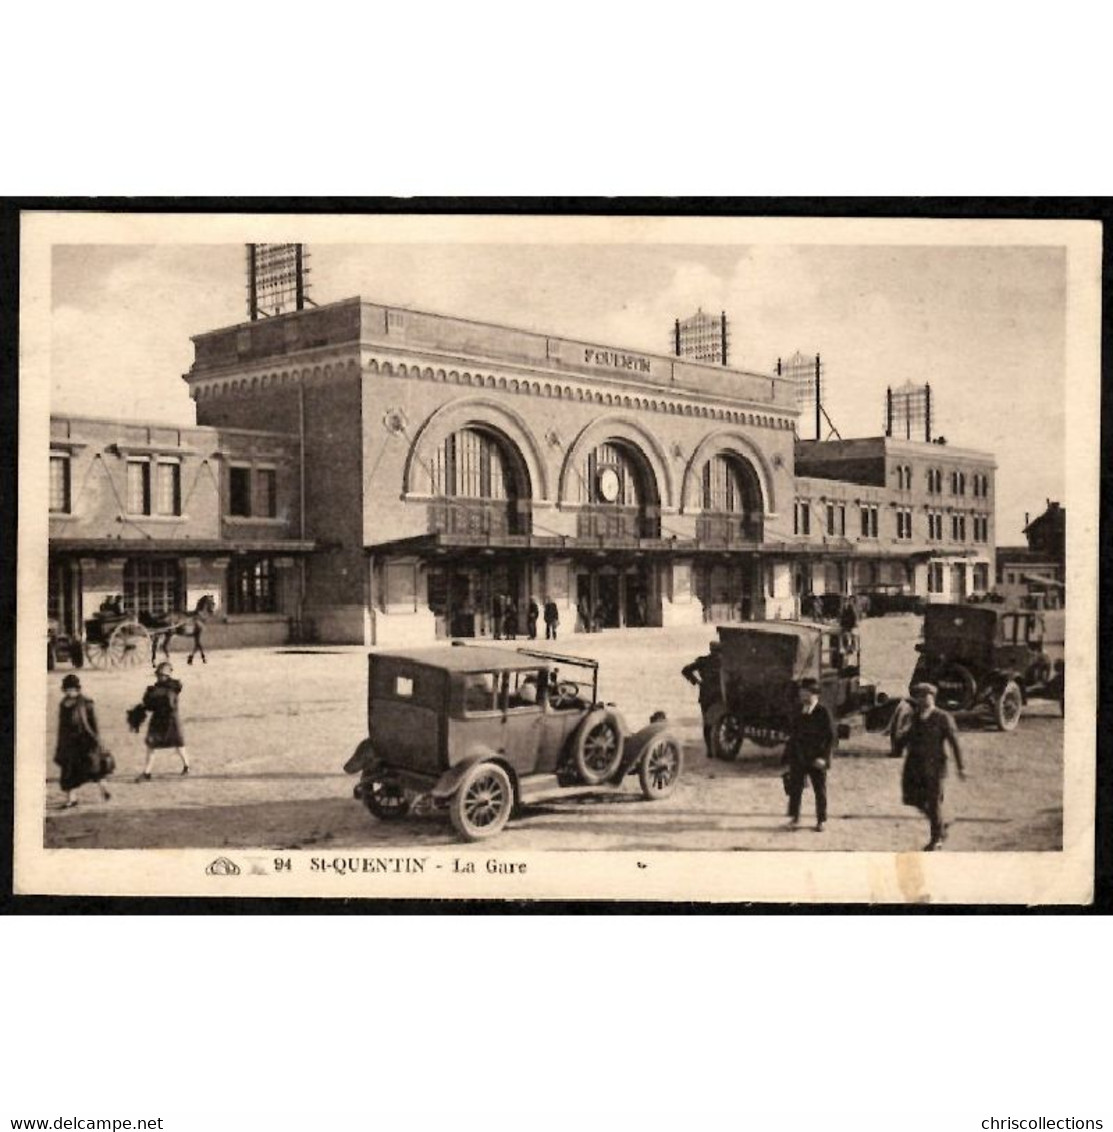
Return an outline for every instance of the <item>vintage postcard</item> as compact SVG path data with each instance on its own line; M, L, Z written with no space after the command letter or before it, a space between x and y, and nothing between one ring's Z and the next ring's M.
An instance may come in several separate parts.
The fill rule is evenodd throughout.
M15 891L23 894L1029 904L1088 902L1093 894L1101 229L1094 222L641 216L128 214L25 212L21 235L20 479Z

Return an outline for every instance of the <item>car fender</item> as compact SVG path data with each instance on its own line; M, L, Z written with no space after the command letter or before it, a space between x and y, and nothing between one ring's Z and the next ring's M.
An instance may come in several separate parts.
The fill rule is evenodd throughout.
M374 763L381 761L376 754L369 738L361 741L344 765L345 773L352 774L370 769Z
M487 748L472 748L465 757L442 774L430 792L435 799L442 800L453 796L466 772L472 767L481 762L494 762L501 766L510 776L512 784L517 793L517 784L516 775L513 770L499 754Z
M683 750L683 740L665 720L655 724L651 724L633 734L624 736L623 754L619 768L613 779L619 780L636 769L652 741L664 734Z
M1022 675L1014 671L1008 670L995 670L987 675L985 682L985 687L988 699L999 695L1010 681L1015 682L1021 694L1023 704L1027 704L1028 697Z

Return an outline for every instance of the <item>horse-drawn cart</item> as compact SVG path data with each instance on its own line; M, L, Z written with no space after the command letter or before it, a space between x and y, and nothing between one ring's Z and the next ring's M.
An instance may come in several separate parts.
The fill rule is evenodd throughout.
M85 621L84 655L88 665L99 669L135 666L145 662L151 651L151 633L142 623L133 617L127 614L96 617Z

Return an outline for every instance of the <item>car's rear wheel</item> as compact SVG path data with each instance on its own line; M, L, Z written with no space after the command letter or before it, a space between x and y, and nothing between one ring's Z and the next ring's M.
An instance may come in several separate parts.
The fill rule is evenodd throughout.
M644 796L651 801L663 799L673 792L683 769L683 749L679 740L670 735L665 734L656 737L651 741L640 762L638 770L640 786Z
M712 708L708 718L708 729L710 737L712 757L728 761L734 760L739 754L743 739L743 728L741 720L727 709L726 705L719 703Z
M477 841L496 836L507 824L514 806L514 793L509 774L497 763L483 762L469 768L452 797L450 808L450 819L458 835L465 840Z
M1023 707L1023 697L1020 689L1015 681L1010 680L1004 686L993 702L994 719L999 730L1009 732L1015 730L1021 718Z
M379 774L363 780L360 785L360 797L367 809L379 820L391 820L405 816L411 807L402 785Z
M618 769L622 754L622 735L619 727L613 716L606 712L588 716L584 722L576 739L573 758L577 775L586 785L598 785L610 779Z

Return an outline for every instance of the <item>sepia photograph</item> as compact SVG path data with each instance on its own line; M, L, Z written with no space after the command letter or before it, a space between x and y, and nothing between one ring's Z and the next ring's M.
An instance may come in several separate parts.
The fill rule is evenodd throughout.
M654 216L124 214L25 212L22 223L16 892L57 894L920 903L1081 903L1093 889L1101 228L1087 222Z

